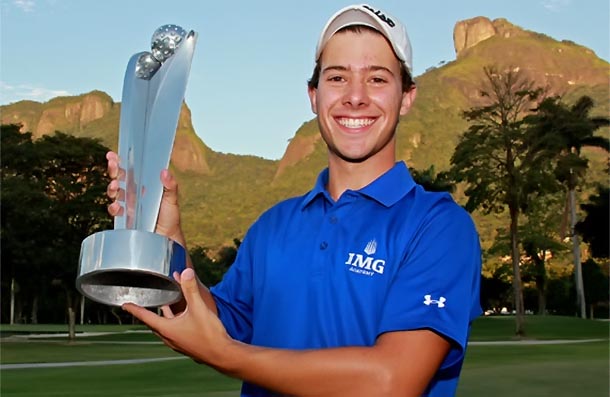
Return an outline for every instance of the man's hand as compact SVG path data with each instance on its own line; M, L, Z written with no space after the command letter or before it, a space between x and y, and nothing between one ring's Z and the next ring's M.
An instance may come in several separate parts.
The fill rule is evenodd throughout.
M108 175L110 176L111 180L107 187L107 196L114 201L113 203L108 206L108 213L112 216L124 216L124 207L121 206L120 202L125 200L125 194L124 190L120 188L119 180L124 180L125 176L125 170L119 167L119 156L114 152L111 151L106 154Z
M178 352L190 357L197 362L201 362L214 366L220 366L224 361L223 354L231 344L236 343L227 333L219 319L208 307L202 298L199 289L199 284L193 269L188 268L175 278L180 282L182 291L186 301L186 309L179 314L175 315L169 306L162 306L163 317L159 316L151 311L131 303L124 304L122 308L147 325L168 346Z
M184 236L183 236L180 223L180 213L178 201L178 186L177 182L173 176L167 169L161 170L160 180L163 186L163 192L158 219L155 232L171 239L186 247ZM125 170L120 167L120 160L118 156L115 152L110 151L106 154L107 164L107 170L111 180L107 188L107 196L115 201L108 206L108 213L112 216L123 216L125 209L121 204L125 199L125 192L120 187L119 180L125 179Z

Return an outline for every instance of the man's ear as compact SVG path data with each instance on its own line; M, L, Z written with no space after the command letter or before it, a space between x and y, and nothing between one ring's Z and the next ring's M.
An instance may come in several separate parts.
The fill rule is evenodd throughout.
M417 88L416 87L412 87L409 91L403 92L402 97L402 99L400 111L400 115L404 115L408 113L416 97L417 92Z
M308 93L310 100L310 105L313 113L317 115L317 88L308 87Z

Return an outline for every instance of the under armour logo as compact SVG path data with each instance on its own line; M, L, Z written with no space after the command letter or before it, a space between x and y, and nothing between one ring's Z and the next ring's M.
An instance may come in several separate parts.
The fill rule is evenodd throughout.
M431 295L426 295L424 296L425 300L423 302L425 305L430 306L431 304L435 304L438 306L437 307L441 308L445 307L446 298L441 296L438 300L432 299L431 300Z

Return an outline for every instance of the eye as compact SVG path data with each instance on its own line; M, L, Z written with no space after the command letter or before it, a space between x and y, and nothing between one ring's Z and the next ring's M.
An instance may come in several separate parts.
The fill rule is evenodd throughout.
M370 81L375 84L382 84L387 83L387 79L377 76L375 76L371 78Z
M327 81L334 82L341 82L345 81L344 77L339 75L332 75L327 78Z

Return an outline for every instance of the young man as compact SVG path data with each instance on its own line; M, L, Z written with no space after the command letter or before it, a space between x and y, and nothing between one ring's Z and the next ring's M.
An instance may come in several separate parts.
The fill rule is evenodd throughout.
M123 308L152 328L168 346L224 373L244 380L242 396L454 396L466 347L470 324L480 313L479 296L480 262L479 240L470 216L446 194L431 193L414 183L404 163L395 161L396 128L400 115L408 114L417 93L411 79L411 49L404 25L388 14L365 4L344 8L330 19L321 34L316 53L316 67L308 88L312 110L317 116L321 134L328 147L328 165L309 194L281 202L263 214L249 230L240 247L236 260L220 283L209 290L199 283L190 267L179 276L187 307L181 313L164 306L163 317L129 303ZM180 226L176 182L166 170L160 176L165 189L157 231L186 246ZM119 172L118 156L108 153L109 174L116 179ZM116 198L119 183L112 181L107 194ZM121 213L120 204L114 203L108 209L113 216Z

